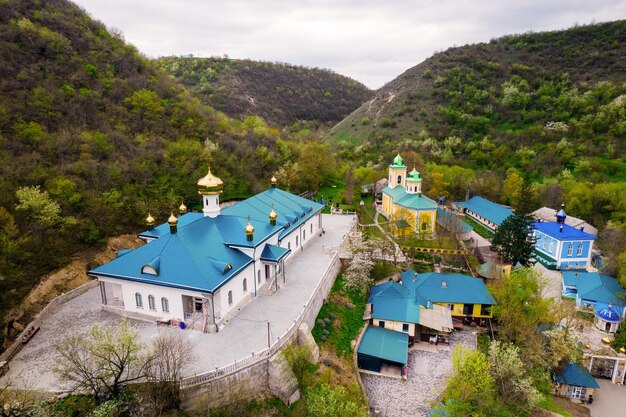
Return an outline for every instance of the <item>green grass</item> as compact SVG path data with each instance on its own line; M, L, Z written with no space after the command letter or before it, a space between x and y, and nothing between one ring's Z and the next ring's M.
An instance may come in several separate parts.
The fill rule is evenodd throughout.
M333 185L321 187L319 191L315 194L313 196L314 199L319 200L322 196L328 204L330 198L332 197L332 201L334 206L337 202L341 202L339 207L343 210L352 211L356 211L356 207L360 200L359 196L355 194L353 204L345 204L341 203L342 198L341 197L346 187L345 182L337 180L332 184ZM330 206L327 205L322 212L326 214L330 213Z
M376 210L373 204L373 196L363 197L358 203L359 207L358 211L359 215L359 222L362 224L373 224L375 215L376 214ZM360 205L361 200L364 202L364 206L362 208Z
M415 234L411 234L403 238L402 237L398 243L402 246L415 247L440 248L451 249L457 249L456 241L452 238L448 237L444 237L441 241L438 239L424 240L426 239L419 239L419 236Z
M334 349L338 355L350 355L353 351L351 345L352 340L357 336L363 326L363 316L365 309L365 297L349 292L344 289L345 279L340 274L337 278L332 288L326 303L322 307L319 313L314 327L312 333L317 343L321 346L328 346ZM326 336L326 341L322 340L322 336ZM354 306L349 309L348 304Z
M544 399L536 405L539 407L555 413L567 417L572 417L572 414L566 410L562 409L555 403L554 398L550 395L546 395Z
M488 239L494 238L493 237L493 232L478 223L474 220L467 216L463 216L465 217L462 217L462 221L473 227L474 231L482 237Z
M576 316L581 319L591 322L595 321L594 320L594 316L592 313L581 311L576 311Z

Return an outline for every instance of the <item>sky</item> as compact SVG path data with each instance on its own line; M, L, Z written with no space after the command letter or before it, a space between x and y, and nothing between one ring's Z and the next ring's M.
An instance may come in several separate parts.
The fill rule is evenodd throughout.
M437 52L455 46L488 41L501 35L538 31L563 29L571 26L626 18L626 0L429 0L220 0L74 0L94 18L122 33L126 41L134 45L145 55L152 58L175 55L190 55L202 57L227 55L232 58L262 60L329 69L357 80L374 89L380 87Z

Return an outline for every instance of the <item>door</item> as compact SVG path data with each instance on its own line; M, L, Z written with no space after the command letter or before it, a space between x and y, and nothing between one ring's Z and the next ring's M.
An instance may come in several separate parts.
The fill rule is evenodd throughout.
M268 280L270 279L270 265L267 265L266 263L265 268L265 279Z

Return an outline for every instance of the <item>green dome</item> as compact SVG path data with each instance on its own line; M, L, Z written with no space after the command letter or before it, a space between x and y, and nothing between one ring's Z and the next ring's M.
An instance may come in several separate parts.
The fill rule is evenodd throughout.
M407 178L407 181L410 182L421 182L422 180L421 176L420 178L420 173L414 168L409 174Z
M399 167L405 167L404 164L402 157L401 157L399 153L393 160L392 166Z

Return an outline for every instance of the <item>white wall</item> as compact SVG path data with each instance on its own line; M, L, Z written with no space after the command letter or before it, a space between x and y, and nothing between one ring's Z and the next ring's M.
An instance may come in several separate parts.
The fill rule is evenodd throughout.
M320 229L321 213L318 214L310 218L303 224L297 227L292 227L292 229L288 235L284 236L280 243L280 247L292 249L290 254L289 254L287 259L292 257L313 241L314 238L319 236ZM298 237L297 245L296 242L296 237ZM302 238L302 237L304 237L304 243Z
M247 302L250 298L254 297L254 264L250 264L242 271L221 287L214 295L216 322L232 318L233 314ZM233 302L230 307L228 303L228 292L232 290ZM243 292L243 280L247 278L247 291Z

